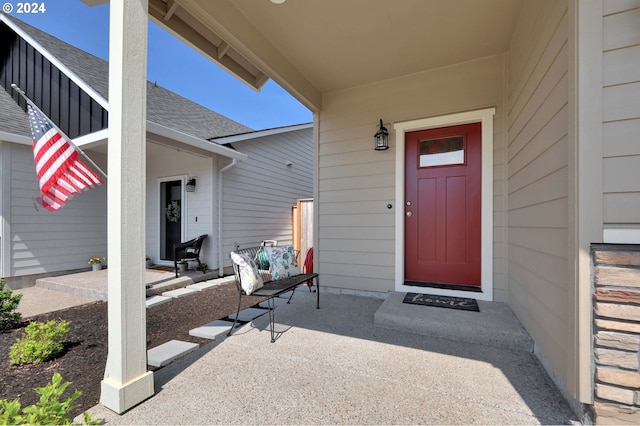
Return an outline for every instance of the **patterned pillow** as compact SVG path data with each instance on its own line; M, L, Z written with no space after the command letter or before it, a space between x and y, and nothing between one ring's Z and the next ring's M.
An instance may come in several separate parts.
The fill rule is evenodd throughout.
M270 267L269 262L269 258L265 250L264 249L260 249L257 253L255 259L254 259L257 266L259 270L269 270Z
M232 262L238 266L238 270L240 277L240 283L242 288L247 295L249 295L263 286L263 281L258 271L255 263L251 257L242 253L231 252L230 255Z
M268 255L269 258L270 270L273 280L281 279L300 274L301 271L297 263L293 247L292 245L284 245L286 246L265 247L264 249Z

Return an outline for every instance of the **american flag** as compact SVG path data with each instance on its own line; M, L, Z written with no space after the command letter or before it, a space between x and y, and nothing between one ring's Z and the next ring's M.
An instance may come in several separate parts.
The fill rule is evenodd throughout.
M78 159L79 154L77 149L67 137L53 125L51 121L39 110L28 103L28 111L29 121L33 137L34 158L41 191L43 206L51 211L58 211L75 193L84 192L103 183L97 174Z

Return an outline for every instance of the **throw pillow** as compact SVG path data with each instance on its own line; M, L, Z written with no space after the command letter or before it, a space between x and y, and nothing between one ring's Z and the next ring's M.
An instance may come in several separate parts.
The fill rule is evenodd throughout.
M281 279L300 274L301 272L298 264L296 260L295 253L292 245L285 245L287 246L265 247L264 249L268 255L269 258L270 270L273 280Z
M261 275L259 274L255 263L251 257L243 253L239 253L231 252L230 255L232 261L237 267L241 286L244 292L249 295L263 286L263 281Z
M259 270L269 270L269 258L265 250L264 249L260 249L256 255L255 261Z

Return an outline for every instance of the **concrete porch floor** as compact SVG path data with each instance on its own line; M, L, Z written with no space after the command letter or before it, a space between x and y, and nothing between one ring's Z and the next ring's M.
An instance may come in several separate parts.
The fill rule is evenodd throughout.
M260 316L235 331L231 337L222 336L154 372L155 395L121 416L100 405L88 411L108 424L580 424L578 420L533 353L533 342L506 304L479 301L480 313L404 304L404 293L393 292L372 297L321 287L320 310L315 309L315 294L297 290L291 303L276 307L276 325L279 336L275 343L270 343L267 314ZM89 302L106 294L106 270L60 277L41 286L18 290L26 293L21 305L40 299L40 306L33 306L35 314ZM150 270L145 273L150 292L158 292L188 285L205 274L199 273L176 278L172 272Z
M304 291L295 292L292 303L277 307L275 314L278 339L271 344L267 315L260 316L235 331L231 337L223 337L154 372L155 395L120 416L99 404L90 411L94 418L104 419L107 424L579 424L578 420L529 348L530 340L505 305L482 303L480 313L402 304L402 294L390 293L384 299L344 293L321 288L320 309L315 309L315 294ZM453 321L453 327L445 336L439 337L446 321ZM472 328L472 332L461 332L463 323ZM429 329L428 324L442 316L437 325ZM482 342L470 337L474 332L483 337ZM503 327L499 334L487 328ZM406 321L404 327L400 319L404 310ZM518 340L517 344L506 344L509 339Z

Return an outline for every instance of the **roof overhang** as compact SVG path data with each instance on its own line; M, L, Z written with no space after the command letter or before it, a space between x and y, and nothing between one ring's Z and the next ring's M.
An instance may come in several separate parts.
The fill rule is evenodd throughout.
M152 142L206 156L218 155L240 161L244 161L248 158L247 154L242 153L230 148L189 135L147 120L147 139ZM106 152L108 148L108 128L104 130L73 139L73 143L79 148L84 149L90 149L102 152ZM27 144L31 144L31 140L27 138Z
M203 154L208 155L214 154L219 155L240 161L245 161L248 157L248 155L215 143L211 142L174 130L153 122L147 121L147 132L155 135L151 139L160 142L165 142L169 145L174 146L182 145L193 151L198 151Z
M496 55L507 52L525 0L322 0L286 1L281 4L265 0L149 0L149 16L158 24L255 89L259 89L268 77L272 79L314 112L322 111L325 94L389 80ZM103 3L107 0L82 0L88 4Z
M255 139L263 137L307 129L313 129L313 123L306 123L297 125L274 128L257 131L217 138L212 138L211 141L223 145Z
M0 140L19 144L26 145L30 145L32 144L32 140L30 137L2 131L0 131Z

